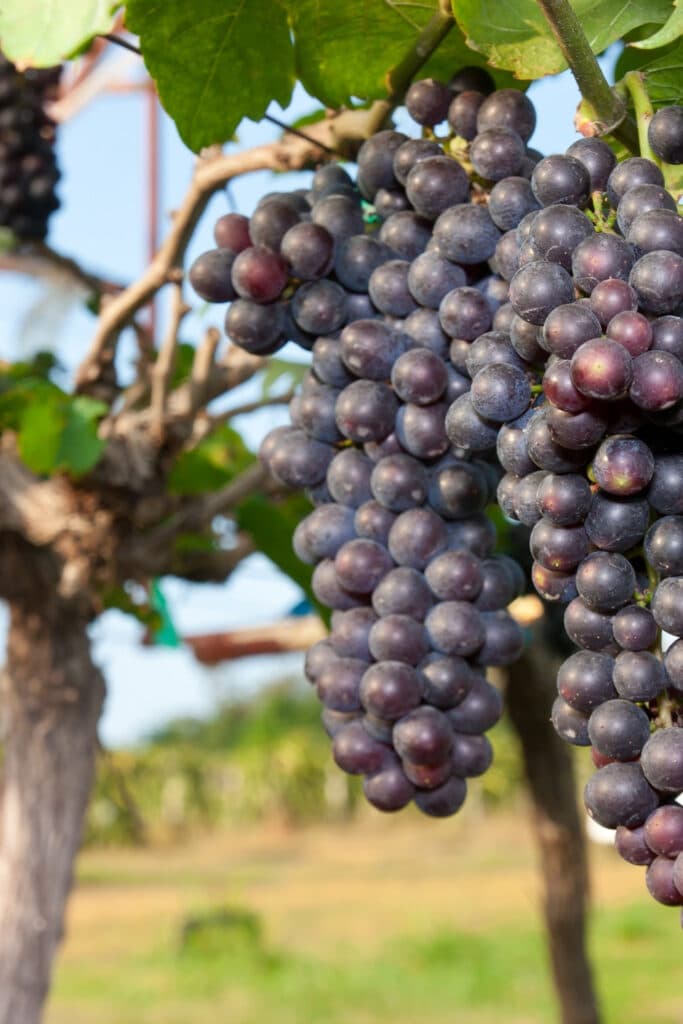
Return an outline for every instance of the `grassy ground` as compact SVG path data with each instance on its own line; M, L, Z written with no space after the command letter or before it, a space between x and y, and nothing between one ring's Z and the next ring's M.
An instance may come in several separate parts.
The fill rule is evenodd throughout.
M546 1024L556 1019L538 914L539 894L531 842L522 816L504 815L484 818L471 808L452 822L433 822L407 814L389 819L369 814L351 825L321 826L294 832L274 826L252 827L167 850L89 851L80 860L78 889L70 909L68 938L59 963L46 1024L319 1024L531 1024ZM642 870L620 863L610 849L593 849L595 914L592 939L606 1024L681 1024L683 1009L680 981L681 939L677 911L657 906L644 893ZM227 908L253 912L264 934L252 922L194 932L183 948L180 932L187 919Z

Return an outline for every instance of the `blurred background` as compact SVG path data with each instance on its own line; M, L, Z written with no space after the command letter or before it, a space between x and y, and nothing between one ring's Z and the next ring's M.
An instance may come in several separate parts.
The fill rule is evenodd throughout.
M555 1018L540 912L540 892L516 738L505 721L491 733L497 757L492 770L474 782L465 808L454 820L429 821L411 810L385 818L359 800L359 788L331 760L316 701L303 680L300 652L234 658L249 629L262 637L292 618L316 633L301 591L262 554L245 559L225 586L193 586L176 579L159 580L156 600L163 627L152 632L122 612L110 610L92 627L96 658L107 678L108 696L101 728L102 751L68 928L46 1020L51 1024L201 1024L218 1019L243 1024L409 1024L493 1024L533 1024ZM111 46L102 60L93 94L67 112L58 132L61 208L51 220L50 245L107 280L130 281L140 274L190 180L194 160L148 90L139 57ZM606 1022L680 1024L676 918L647 898L641 872L620 861L609 846L595 846L592 945ZM94 323L77 288L56 276L46 280L5 272L0 275L0 359L17 359L50 349L67 380L87 348ZM530 144L545 153L562 151L577 137L571 125L579 94L569 73L531 85L539 126ZM213 220L231 208L249 214L265 191L302 186L306 176L262 173L237 180L212 200L187 254L190 261L210 246ZM267 430L286 419L285 406L236 418L233 424L254 451ZM247 147L279 136L272 124L244 122L230 147ZM221 313L199 308L184 323L190 345ZM291 125L316 104L299 89L290 108L272 112ZM186 639L208 634L224 638L202 663ZM229 397L232 406L258 397L259 382L251 381ZM275 387L286 391L297 367L284 367ZM306 356L292 345L279 356L292 365ZM133 357L133 341L121 354L123 376ZM580 781L590 772L581 752L576 756ZM619 52L617 47L602 60L608 76Z

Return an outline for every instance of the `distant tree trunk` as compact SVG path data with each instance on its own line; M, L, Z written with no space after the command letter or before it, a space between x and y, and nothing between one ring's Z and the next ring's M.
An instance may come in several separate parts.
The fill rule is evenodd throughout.
M551 707L556 694L555 679L558 666L557 647L548 636L548 622L536 629L533 640L520 660L509 670L507 692L508 710L521 742L526 778L533 804L533 823L539 849L544 889L544 910L553 975L561 1010L561 1024L599 1024L600 1018L586 945L586 924L589 884L585 837L576 797L575 779L570 749L556 734L550 720Z
M50 982L53 959L62 937L65 906L72 884L74 859L80 844L84 816L92 783L96 750L96 731L104 694L104 680L91 659L86 629L87 615L36 585L34 602L12 602L6 667L1 680L0 701L4 754L4 789L0 811L0 1024L38 1024Z

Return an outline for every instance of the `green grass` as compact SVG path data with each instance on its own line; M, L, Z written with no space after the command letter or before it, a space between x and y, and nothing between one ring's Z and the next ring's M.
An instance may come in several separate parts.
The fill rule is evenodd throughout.
M167 943L151 950L144 956L134 955L76 971L64 970L58 976L51 1019L146 1024L223 1020L243 1024L312 1024L348 1024L477 1022L481 1024L498 1021L503 1007L505 1022L546 1022L555 1018L553 994L547 976L542 935L531 929L504 928L483 935L461 931L440 931L427 938L404 937L388 944L375 956L342 954L332 961L274 949L247 938L238 943L226 935L224 945L184 951ZM599 980L607 1022L637 1024L680 1024L680 949L656 922L656 908L630 906L601 915L592 941L599 960Z
M368 823L295 832L227 834L176 850L90 851L83 857L66 950L59 964L45 1024L424 1024L548 1024L558 1020L540 920L532 847L518 817L483 819L473 816L448 832L420 822ZM680 983L681 939L677 911L657 906L645 895L641 870L620 863L610 850L596 850L596 902L591 940L605 1024L682 1024L683 1006Z

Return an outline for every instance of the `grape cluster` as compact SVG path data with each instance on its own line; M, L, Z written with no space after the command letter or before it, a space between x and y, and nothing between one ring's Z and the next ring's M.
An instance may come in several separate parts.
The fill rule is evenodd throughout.
M580 139L564 153L544 157L527 145L535 125L534 107L521 91L496 88L486 70L466 67L447 84L428 79L414 83L405 97L408 112L423 129L421 139L386 129L360 147L356 180L335 164L319 168L308 189L265 196L250 219L229 213L215 224L216 249L198 258L189 274L197 292L209 301L229 302L226 333L250 352L269 354L291 339L312 352L311 366L290 408L292 423L269 433L259 454L274 477L285 485L306 489L315 507L295 532L296 554L315 567L312 586L319 601L333 610L331 636L308 651L306 671L321 699L336 761L344 770L363 775L366 797L383 810L396 810L412 800L427 814L451 815L465 800L465 779L486 770L492 754L484 733L500 716L500 698L483 674L487 665L508 665L522 650L522 633L505 608L524 588L523 573L511 559L494 552L496 537L485 508L495 498L507 519L529 529L533 584L544 600L566 604L565 628L578 650L560 669L552 722L564 740L591 748L598 771L586 788L586 807L597 822L617 830L617 848L628 859L650 864L648 886L662 902L683 903L683 860L683 810L672 801L683 789L683 461L680 449L683 403L683 222L657 163L636 156L620 163L600 139ZM666 108L651 123L650 144L658 156L674 163L680 150L680 108ZM678 638L663 657L661 631Z
M56 95L61 68L31 69L21 72L0 53L0 226L8 228L19 241L41 241L46 237L49 216L60 206L55 190L59 175L54 148L55 138L55 125L45 112L45 103Z
M515 350L537 347L536 399L530 407L521 400L522 377L491 362L474 377L467 401L469 424L475 413L488 424L504 418L494 441L505 473L498 487L498 500L507 517L529 526L534 585L544 599L565 603L564 628L578 649L560 668L552 720L558 733L571 744L590 747L597 770L585 789L587 812L601 825L616 830L616 848L626 860L648 865L647 886L654 898L668 905L683 905L683 808L674 802L683 789L683 462L679 434L683 419L683 222L656 163L635 157L618 164L605 142L586 138L561 155L540 160L531 176L531 189L544 207L521 218L510 245L511 342ZM662 657L662 631L678 639ZM453 439L464 447L472 447L466 430Z

